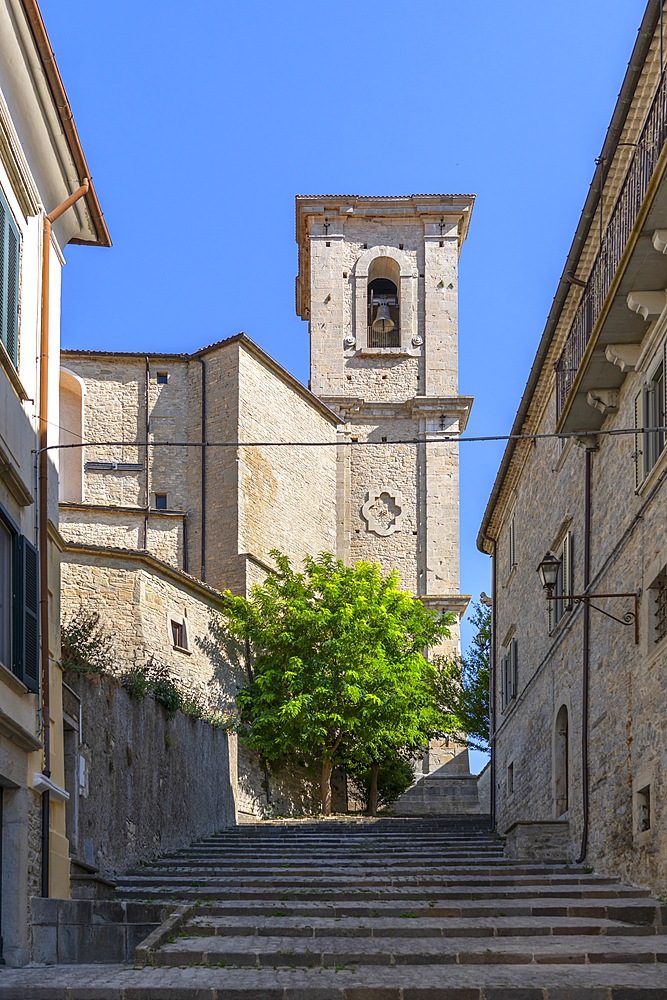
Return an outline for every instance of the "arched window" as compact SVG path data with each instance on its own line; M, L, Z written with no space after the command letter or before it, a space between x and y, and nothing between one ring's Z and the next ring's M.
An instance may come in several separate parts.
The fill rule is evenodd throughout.
M555 816L557 818L567 812L569 805L569 789L568 758L569 754L568 711L566 706L562 705L557 714L554 729L553 748Z
M367 302L368 324L367 343L370 348L399 347L401 343L400 328L400 270L396 261L388 257L380 257L373 260L369 269L367 289Z
M83 404L84 384L77 376L65 369L60 369L60 428L59 441L61 445L77 444L83 442ZM64 502L83 502L83 448L65 448L60 451L59 460L59 501Z

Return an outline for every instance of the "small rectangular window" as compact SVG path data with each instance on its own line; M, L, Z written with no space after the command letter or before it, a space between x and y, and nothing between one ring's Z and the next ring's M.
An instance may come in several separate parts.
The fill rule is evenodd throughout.
M506 653L501 658L501 680L502 708L505 709L516 696L517 692L518 678L518 644L516 638L512 638L509 643Z
M185 648L185 628L183 623L172 620L171 623L172 636L173 646L181 648Z
M638 833L643 833L650 830L652 818L651 813L651 789L649 784L643 788L637 791L637 815Z
M509 576L516 565L516 550L515 515L513 513L509 521L507 535L507 576Z
M168 510L167 500L168 502L168 495L165 493L155 493L155 510Z
M164 371L160 371L162 372L157 372L156 378L157 384L165 385L168 383L169 377L168 372Z
M513 762L510 762L507 768L507 780L506 784L507 788L507 796L512 795L514 791L514 771Z

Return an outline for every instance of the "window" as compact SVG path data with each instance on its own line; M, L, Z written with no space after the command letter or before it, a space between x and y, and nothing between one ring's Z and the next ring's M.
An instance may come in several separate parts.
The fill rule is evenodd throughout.
M517 692L518 668L518 659L517 652L518 646L516 638L512 638L507 646L506 651L501 657L502 708L505 709L516 696Z
M157 384L164 385L168 384L169 377L168 372L164 371L157 371L156 378Z
M155 493L155 510L167 510L168 508L167 499L168 501L168 495L165 493Z
M515 529L515 516L513 512L509 521L507 535L507 576L509 576L516 565Z
M0 192L0 339L14 367L18 369L18 338L19 292L20 242L19 232L4 196Z
M187 625L187 618L179 615L172 614L169 618L169 626L171 642L174 648L182 651L189 652L189 641Z
M663 568L651 585L650 589L653 600L653 638L656 643L661 641L667 634L667 568Z
M651 789L649 784L643 788L638 790L636 794L637 798L637 821L638 833L643 833L648 832L651 828Z
M513 762L508 764L507 773L506 788L508 797L514 793L514 769Z
M666 386L665 373L667 365L667 344L661 352L661 358L635 399L635 428L646 428L635 435L635 476L636 488L639 488L657 462L664 449L666 440L664 429L666 411L665 402Z
M559 599L549 601L549 632L553 632L566 613L572 609L573 604L571 598L573 590L572 533L568 531L553 550L560 561L560 566L556 583L552 596Z
M17 527L0 506L0 662L6 669L10 670L32 691L38 691L39 675L39 610L38 555L36 548L19 532Z
M562 705L557 714L555 723L553 741L554 798L554 808L555 818L562 816L568 811L569 805L569 727L567 706Z

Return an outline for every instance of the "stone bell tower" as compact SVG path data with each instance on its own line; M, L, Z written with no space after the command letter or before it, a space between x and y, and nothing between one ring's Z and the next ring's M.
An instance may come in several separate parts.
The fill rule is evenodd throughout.
M349 563L365 558L399 571L402 584L433 607L462 615L469 599L459 594L459 491L458 446L440 439L464 430L473 398L458 395L457 326L458 257L468 229L474 198L469 195L415 195L403 197L299 196L296 201L299 272L297 280L297 314L309 321L311 352L311 389L343 418L346 435L360 446L340 449L338 480L338 555ZM451 637L458 646L457 627Z

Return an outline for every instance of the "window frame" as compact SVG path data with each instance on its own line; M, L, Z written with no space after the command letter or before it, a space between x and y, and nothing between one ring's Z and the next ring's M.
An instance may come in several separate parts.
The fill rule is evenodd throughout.
M553 597L566 598L565 600L548 600L549 635L553 634L561 622L573 608L571 597L574 591L573 587L574 581L573 554L573 535L571 530L567 530L553 549L561 563L555 587L553 593Z
M664 453L667 442L667 433L659 431L648 431L643 428L665 426L667 410L667 341L665 341L648 369L646 378L635 398L634 408L635 426L635 490L639 491Z
M191 655L189 631L187 615L170 612L167 615L167 625L170 644L174 650ZM175 629L181 629L181 636L183 640L183 644L177 644Z
M4 192L0 188L0 341L14 369L18 374L19 364L19 331L21 276L21 233Z
M518 689L518 643L516 637L512 636L505 646L500 660L501 684L501 695L502 711L506 710L516 698Z

